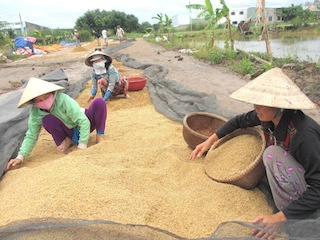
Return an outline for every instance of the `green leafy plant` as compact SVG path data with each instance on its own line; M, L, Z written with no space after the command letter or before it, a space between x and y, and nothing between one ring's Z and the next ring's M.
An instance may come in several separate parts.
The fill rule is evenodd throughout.
M243 75L249 74L252 70L253 66L252 67L252 62L248 59L243 59L240 64L240 70Z

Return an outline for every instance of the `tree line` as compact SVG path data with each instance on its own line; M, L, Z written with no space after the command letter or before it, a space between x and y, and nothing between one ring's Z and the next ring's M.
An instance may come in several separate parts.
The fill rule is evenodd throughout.
M142 33L146 31L146 29L153 26L148 22L144 22L141 24L139 24L138 18L132 14L127 14L123 12L114 10L108 11L96 9L97 10L89 10L82 16L77 19L75 24L75 28L79 30L93 30L97 32L101 32L104 29L115 32L117 26L119 25L127 32L138 32Z

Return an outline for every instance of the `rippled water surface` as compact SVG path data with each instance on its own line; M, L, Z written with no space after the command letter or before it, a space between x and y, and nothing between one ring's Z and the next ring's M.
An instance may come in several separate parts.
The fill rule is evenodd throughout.
M300 60L305 60L311 62L320 62L320 37L305 37L293 38L287 37L285 38L276 38L270 39L271 50L274 57L280 58L284 58L288 57L297 58ZM236 40L234 45L235 49L238 49L249 52L261 52L266 53L266 44L264 40L259 41L257 40L246 40L240 41ZM216 42L219 47L223 47L224 42L220 41Z

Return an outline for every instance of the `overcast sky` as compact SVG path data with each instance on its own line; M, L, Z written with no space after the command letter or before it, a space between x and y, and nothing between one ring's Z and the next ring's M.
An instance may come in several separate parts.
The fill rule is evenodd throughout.
M108 0L90 0L86 1L76 0L56 0L52 1L48 0L0 0L0 21L13 22L19 22L20 20L19 13L22 20L43 26L53 28L73 28L77 19L89 10L93 10L97 9L109 11L114 10L124 12L127 14L132 14L138 18L140 23L144 22L155 23L157 21L151 18L154 17L159 13L166 14L171 18L176 15L189 13L189 10L185 6L189 4L204 4L206 0L116 0L112 1ZM306 1L298 0L266 0L266 7L287 7L292 4L297 5L304 4ZM240 7L255 7L257 0L224 0L229 8ZM213 6L221 7L218 0L210 0Z

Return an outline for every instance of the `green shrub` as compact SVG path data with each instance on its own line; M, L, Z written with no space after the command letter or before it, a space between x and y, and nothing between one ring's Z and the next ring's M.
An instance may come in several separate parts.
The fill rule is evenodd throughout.
M243 59L240 63L240 72L244 75L249 74L252 70L253 67L251 61L248 59Z
M229 60L234 60L236 57L236 52L231 49L227 48L229 49L224 49L224 53L225 57Z
M82 42L86 42L91 41L95 38L94 37L91 32L90 30L78 30L79 32L80 41Z

